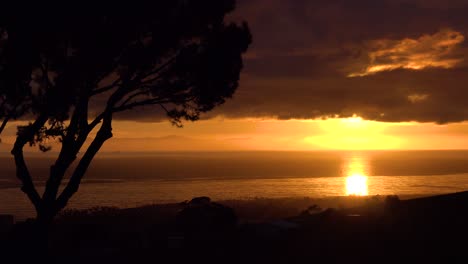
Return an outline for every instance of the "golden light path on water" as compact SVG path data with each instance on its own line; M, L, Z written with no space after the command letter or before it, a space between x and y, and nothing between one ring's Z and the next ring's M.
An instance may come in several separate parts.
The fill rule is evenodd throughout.
M346 195L364 196L369 194L368 187L368 177L367 175L369 167L367 161L360 156L356 155L351 157L346 165L345 170L346 175L345 182L345 191Z

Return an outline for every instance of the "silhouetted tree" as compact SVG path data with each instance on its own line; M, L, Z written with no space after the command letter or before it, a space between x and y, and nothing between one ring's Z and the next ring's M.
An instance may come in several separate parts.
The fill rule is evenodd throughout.
M2 133L5 127L10 120L15 119L23 115L30 108L30 95L31 89L29 83L24 81L30 76L30 70L20 67L24 64L18 63L21 56L21 54L17 54L15 48L8 45L8 34L6 28L0 27L0 123L0 134ZM10 52L6 52L7 49Z
M15 99L28 106L22 108L30 111L27 117L33 120L29 125L18 127L17 137L11 152L16 164L17 177L21 182L23 191L34 205L39 222L49 223L58 212L65 207L70 198L77 191L89 165L106 140L112 137L112 121L115 113L149 105L159 107L177 127L185 120L196 121L201 114L221 104L234 93L237 87L242 64L241 54L245 52L251 42L251 36L246 23L240 25L225 22L225 16L235 8L235 0L169 0L137 2L133 5L114 3L107 5L82 6L78 3L63 3L68 6L49 6L45 4L0 10L0 28L2 32L2 59L1 84L2 93L11 94L18 90L18 96L6 96L10 105L16 106ZM48 140L56 140L62 145L56 160L51 166L44 193L40 195L34 185L23 154L25 144L36 145L43 151L49 150ZM77 158L77 164L63 190L59 192L65 173ZM88 146L85 142L94 129L97 133ZM81 151L83 156L76 158Z

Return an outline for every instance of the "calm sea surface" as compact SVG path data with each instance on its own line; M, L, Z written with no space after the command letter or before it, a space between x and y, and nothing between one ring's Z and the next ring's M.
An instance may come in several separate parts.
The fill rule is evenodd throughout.
M354 195L430 195L468 190L468 151L370 151L366 152L223 152L199 153L103 154L95 159L79 191L70 203L69 208L87 208L95 206L111 206L128 207L152 203L183 201L196 196L209 196L214 199L248 199L258 197L276 198L287 197L324 197ZM19 218L34 216L33 210L25 196L19 191L12 160L7 154L0 156L0 214L14 214ZM41 192L52 159L31 154L27 159L32 174Z

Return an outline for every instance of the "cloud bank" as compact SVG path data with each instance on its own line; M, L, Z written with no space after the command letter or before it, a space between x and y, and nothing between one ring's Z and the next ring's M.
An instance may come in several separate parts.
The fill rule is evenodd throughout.
M360 116L366 119L390 122L412 121L444 123L468 120L468 45L465 39L468 35L468 1L452 0L445 1L399 0L318 0L314 1L300 0L293 1L271 0L238 0L237 10L228 19L236 21L247 20L254 36L254 43L244 58L245 65L239 88L233 98L212 112L205 114L204 119L219 116L234 118L257 117L272 117L280 119L299 119ZM137 119L147 121L160 121L162 115L153 109L141 109L135 112L122 115L122 119Z

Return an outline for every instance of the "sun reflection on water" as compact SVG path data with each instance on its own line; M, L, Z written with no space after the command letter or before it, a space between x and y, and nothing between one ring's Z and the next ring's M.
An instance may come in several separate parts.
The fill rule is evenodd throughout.
M345 191L346 195L350 195L363 196L368 195L368 175L367 177L368 169L368 165L367 161L362 156L356 155L351 157L346 165L345 170L346 175L345 182Z

